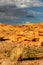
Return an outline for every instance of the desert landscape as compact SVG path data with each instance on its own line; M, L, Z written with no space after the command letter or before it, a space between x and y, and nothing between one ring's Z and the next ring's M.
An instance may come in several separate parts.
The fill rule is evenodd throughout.
M0 65L43 65L43 22L41 23L32 23L20 25L12 25L4 24L0 24Z

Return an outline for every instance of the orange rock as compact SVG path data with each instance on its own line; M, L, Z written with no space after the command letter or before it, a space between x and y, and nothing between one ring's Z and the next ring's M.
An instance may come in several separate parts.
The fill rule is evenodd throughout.
M0 50L2 51L3 50L10 50L14 47L15 43L17 46L18 43L23 45L23 44L27 46L34 46L38 47L43 46L43 21L42 23L38 23L34 24L35 23L30 23L27 25L28 24L20 25L12 25L4 24L0 24ZM1 52L0 53L1 58L4 54L3 53L1 57ZM2 65L5 63L4 61ZM6 65L8 65L7 63Z

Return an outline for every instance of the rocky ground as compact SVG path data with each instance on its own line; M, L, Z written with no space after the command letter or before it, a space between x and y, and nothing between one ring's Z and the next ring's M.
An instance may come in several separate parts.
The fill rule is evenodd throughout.
M30 24L18 25L10 25L4 24L0 24L0 65L43 65L43 23L38 23L36 24L32 23L28 23ZM40 55L42 59L35 60L31 59L32 60L27 60L23 61L25 60L21 61L16 61L11 59L13 58L11 54L12 49L16 46L14 45L18 46L19 45L25 45L27 47L35 47L40 48L41 46L42 50L42 56L40 53L39 57ZM14 54L13 53L13 55L14 55ZM10 56L11 56L11 57L10 58Z

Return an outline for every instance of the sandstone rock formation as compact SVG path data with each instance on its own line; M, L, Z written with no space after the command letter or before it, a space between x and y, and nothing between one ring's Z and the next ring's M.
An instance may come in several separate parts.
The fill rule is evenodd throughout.
M33 46L34 48L39 48L39 50L41 50L42 54L41 53L40 54L38 54L39 57L43 57L43 23L37 23L35 24L35 23L30 23L28 25L27 24L23 24L23 25L8 25L8 24L0 24L0 65L14 65L15 63L14 60L10 60L13 59L13 57L11 58L12 55L15 55L13 54L11 55L11 52L12 52L12 48L14 50L13 48L16 46L18 47L19 45L26 46L26 47L29 47L32 48ZM27 65L28 65L28 64L30 65L36 65L35 62L38 62L36 61L34 62L34 61L32 63L29 64L29 62L26 61L27 62ZM26 63L23 63L23 62L25 62L24 60L22 63L18 64L18 65L26 65ZM37 63L37 65L43 65L40 63L39 64ZM21 51L18 49L18 51ZM21 54L21 53L18 53L18 54ZM41 48L41 49L40 48ZM43 60L42 61L43 61Z

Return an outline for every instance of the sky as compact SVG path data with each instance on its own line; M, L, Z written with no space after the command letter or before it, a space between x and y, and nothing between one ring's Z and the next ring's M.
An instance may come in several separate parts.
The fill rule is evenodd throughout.
M9 22L9 18L11 22L12 19L15 23L20 21L22 20L23 22L23 20L34 21L43 21L43 0L4 0L0 0L0 20L1 22L6 21L8 24ZM12 6L14 7L10 7L6 5L8 4L15 5L17 7ZM22 7L27 7L29 8L25 10L25 8L20 8ZM23 5L25 1L26 2L28 3L25 5ZM26 19L27 13L29 17L27 17ZM18 3L20 3L21 1L22 5ZM10 3L8 2L10 1ZM3 7L1 7L2 5ZM13 1L15 2L12 2ZM6 3L5 4L5 2L6 2ZM3 5L4 5L5 6L3 6ZM26 10L27 10L27 11L26 12ZM21 18L20 19L20 17L21 17ZM5 19L6 19L6 20L5 21ZM16 21L17 22L15 22L15 21Z
M30 6L35 7L43 6L43 0L0 0L0 6L8 4L14 4L18 7L32 7ZM24 5L22 4L22 5L18 3L24 3L26 2L28 4ZM5 4L5 2L6 2L6 3Z

